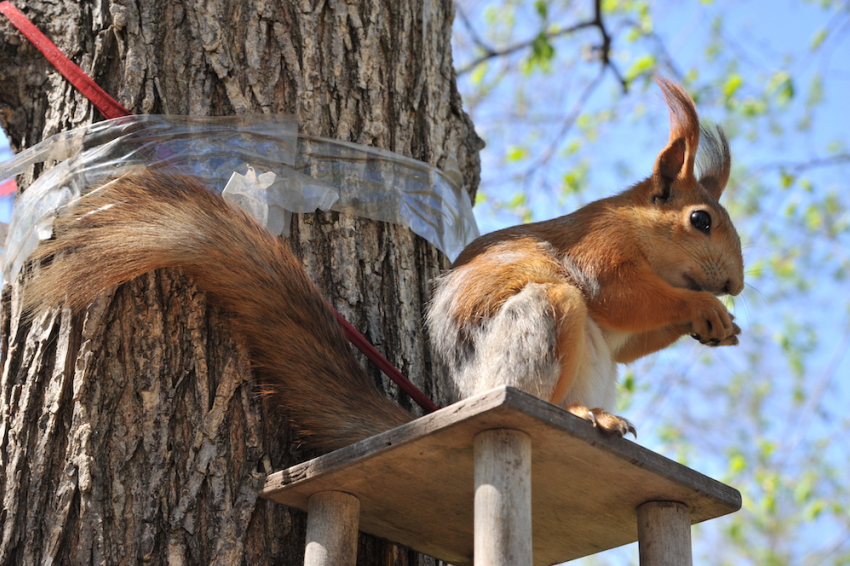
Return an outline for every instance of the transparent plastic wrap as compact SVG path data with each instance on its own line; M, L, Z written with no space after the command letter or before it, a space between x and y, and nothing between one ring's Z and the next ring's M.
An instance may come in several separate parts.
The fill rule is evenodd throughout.
M59 162L35 181L15 202L5 249L4 281L15 277L39 241L50 237L56 210L99 184L137 166L166 166L176 173L193 175L245 210L277 234L288 235L290 213L334 210L381 221L405 225L454 259L467 244L479 235L468 196L462 189L456 163L452 163L446 172L385 150L299 134L294 117L258 115L231 117L144 116L113 119L55 135L0 164L0 179L9 178L40 162Z

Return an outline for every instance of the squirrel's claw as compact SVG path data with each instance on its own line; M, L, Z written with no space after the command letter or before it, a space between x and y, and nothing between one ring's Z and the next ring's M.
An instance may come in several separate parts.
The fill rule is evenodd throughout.
M730 335L722 339L715 338L707 339L703 339L699 334L690 334L691 337L703 344L711 347L728 346L735 346L739 344L739 340L737 336L741 333L741 329L734 321L732 324L732 331Z
M590 422L595 427L608 434L623 437L630 432L637 439L636 429L633 424L626 419L609 413L600 408L589 409L583 405L578 403L574 403L566 409L571 413Z

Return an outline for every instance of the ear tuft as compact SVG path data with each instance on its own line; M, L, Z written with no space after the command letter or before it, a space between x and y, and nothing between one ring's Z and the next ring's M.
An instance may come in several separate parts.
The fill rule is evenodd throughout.
M698 117L693 101L682 87L663 77L657 75L655 81L661 89L670 112L670 132L668 146L659 155L656 162L656 171L661 174L663 178L671 180L680 177L686 178L693 176L694 164L700 138L700 131ZM671 176L667 175L674 167L676 172Z
M724 132L718 125L713 128L701 127L703 143L699 153L697 165L700 175L699 181L708 192L718 200L727 184L731 168L731 155L729 145Z

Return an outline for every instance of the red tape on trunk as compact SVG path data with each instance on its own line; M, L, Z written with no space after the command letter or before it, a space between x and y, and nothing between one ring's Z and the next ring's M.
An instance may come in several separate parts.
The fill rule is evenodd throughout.
M116 118L130 115L132 113L111 97L98 85L78 66L65 56L27 17L8 1L2 1L0 5L0 13L4 14L10 21L45 57L71 84L93 104L106 119Z
M128 116L132 113L115 100L98 85L78 66L67 57L21 12L8 1L1 1L0 6L0 13L4 14L10 21L47 59L71 84L93 104L106 119ZM374 346L334 309L337 320L347 338L424 410L429 413L439 408L383 356Z

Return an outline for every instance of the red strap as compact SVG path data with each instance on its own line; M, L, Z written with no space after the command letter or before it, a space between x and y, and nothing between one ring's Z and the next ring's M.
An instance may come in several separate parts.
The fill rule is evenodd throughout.
M0 184L0 197L8 195L17 191L16 181L13 179L7 181Z
M108 119L132 115L129 111L111 97L90 78L87 74L68 58L22 13L8 1L1 1L0 6L0 13L6 15L14 26L34 45L39 49L42 53L73 86L95 105L104 117ZM429 413L439 408L383 356L372 344L335 310L333 311L348 340L358 348L425 411ZM6 184L2 184L2 189L6 189Z
M65 78L95 106L106 119L116 118L131 115L130 111L112 98L81 69L61 52L27 17L8 1L2 1L0 5L0 13L6 15L9 20L46 58Z
M334 310L338 322L349 341L353 344L362 352L385 374L393 381L424 410L428 413L438 410L437 406L394 366L361 334L340 314Z

